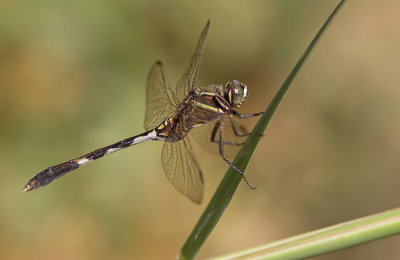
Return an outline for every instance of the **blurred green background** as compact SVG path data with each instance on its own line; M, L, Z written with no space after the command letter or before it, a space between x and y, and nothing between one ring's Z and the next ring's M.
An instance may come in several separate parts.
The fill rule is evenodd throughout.
M250 87L250 97L243 112L263 111L316 32L339 1L299 1L113 1L32 1L2 0L0 7L0 259L158 259L174 259L227 169L227 164L196 146L195 151L205 174L205 198L200 206L193 204L170 185L163 172L160 161L161 142L145 143L107 157L72 173L44 188L28 193L19 192L26 181L47 167L76 157L95 149L142 132L145 106L145 80L149 69L156 60L163 60L174 85L186 68L200 33L207 20L211 18L211 26L200 72L200 84L221 83L236 78ZM254 192L242 183L221 220L199 253L199 258L215 256L371 214L399 206L400 102L400 20L398 15L400 1L348 1L335 19L292 85L260 143L246 172L250 182L258 187ZM392 259L400 257L399 238L394 237L319 257L314 259ZM256 122L249 120L250 127Z

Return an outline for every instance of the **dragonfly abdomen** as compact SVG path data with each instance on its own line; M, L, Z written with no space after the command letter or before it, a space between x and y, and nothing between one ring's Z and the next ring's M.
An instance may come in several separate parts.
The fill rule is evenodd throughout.
M28 191L48 184L57 178L60 177L66 173L76 169L80 167L80 165L76 162L72 160L55 166L50 167L43 171L39 173L33 178L29 181L27 185L25 185L23 191Z
M50 167L43 171L39 173L34 177L23 187L23 191L29 191L46 185L50 183L54 180L73 170L74 170L94 160L101 158L106 155L139 143L147 141L154 140L163 139L158 138L155 130L151 130L139 135L129 138L123 140L106 147L101 148L82 156L72 160Z

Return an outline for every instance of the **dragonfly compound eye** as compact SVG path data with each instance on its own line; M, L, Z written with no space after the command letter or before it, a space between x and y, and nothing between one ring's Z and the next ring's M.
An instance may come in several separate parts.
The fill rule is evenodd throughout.
M245 100L248 94L248 91L247 86L240 82L236 80L232 80L227 83L226 87L228 96L229 103L234 107L235 107L239 108L243 106Z

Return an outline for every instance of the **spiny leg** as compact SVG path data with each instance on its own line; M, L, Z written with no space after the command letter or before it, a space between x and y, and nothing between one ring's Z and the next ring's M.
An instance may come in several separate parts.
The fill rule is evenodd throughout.
M234 133L237 136L247 136L253 134L257 135L261 137L264 135L256 132L252 132L243 134L239 134L237 131L235 124L230 114L229 116ZM264 112L255 113L246 115L241 115L241 114L234 110L232 110L232 114L241 119L245 119L256 116L262 115Z
M223 140L223 132L220 126L220 134L219 147L219 151L221 156L230 166L231 167L236 171L242 176L249 188L253 190L257 188L255 187L254 187L250 184L245 176L245 174L237 167L225 157L224 153L223 144L224 144L222 140Z
M244 119L256 116L262 115L265 112L251 113L253 114L243 115L238 112L234 110L230 110L232 111L232 114L241 119Z
M239 133L237 130L235 123L233 120L232 116L230 115L229 116L230 121L231 125L231 126L235 135L239 137L243 137L248 136L252 134L254 133L252 132L248 133L240 134Z
M218 145L220 141L215 140L216 134L218 130L219 128L220 130L221 121L217 121L217 122L214 127L210 138L210 141L214 143L218 143ZM244 142L240 143L227 142L223 142L223 144L235 146L239 146L244 144Z

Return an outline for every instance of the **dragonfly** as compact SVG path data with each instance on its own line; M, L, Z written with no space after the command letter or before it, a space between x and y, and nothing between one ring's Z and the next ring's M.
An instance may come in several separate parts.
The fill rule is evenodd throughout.
M200 204L203 196L203 176L198 163L194 155L189 136L194 139L203 147L212 152L217 154L237 172L241 175L250 188L254 189L247 180L242 170L233 164L227 155L243 144L243 138L255 133L247 132L244 126L236 121L263 114L259 113L243 115L236 111L243 106L248 94L248 89L246 85L236 80L231 80L224 85L212 84L203 88L197 88L198 73L210 24L209 20L203 30L198 41L197 46L188 67L174 89L169 83L164 64L158 60L151 68L147 78L146 91L146 107L144 127L146 132L93 151L85 155L48 168L37 174L23 187L23 191L29 191L46 185L69 172L100 158L125 148L144 142L154 140L164 141L161 156L161 163L168 179L176 189L196 204Z

